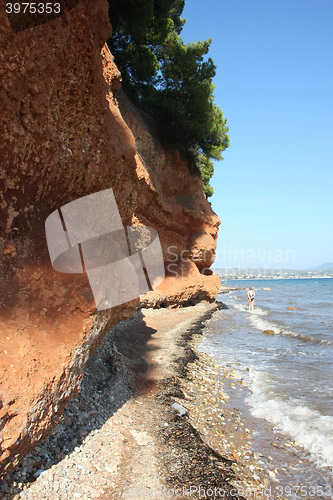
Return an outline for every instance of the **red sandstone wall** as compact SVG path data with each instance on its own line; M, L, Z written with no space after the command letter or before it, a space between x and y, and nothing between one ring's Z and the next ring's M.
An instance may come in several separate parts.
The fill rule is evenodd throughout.
M182 303L213 298L220 287L217 275L203 275L200 271L210 266L214 256L219 220L204 198L201 179L190 174L185 160L176 152L166 151L150 131L142 117L125 96L117 93L120 87L120 75L105 44L111 33L105 0L88 1L83 0L61 16L47 23L14 33L1 2L0 7L0 327L0 453L1 472L10 470L57 422L66 401L78 391L85 363L94 345L101 340L104 332L117 322L131 315L139 302L134 301L108 311L97 313L86 275L69 275L56 272L51 267L45 239L44 223L47 216L55 209L77 198L109 187L113 188L123 224L143 224L157 228L162 243L166 266L170 275L158 289L141 298L141 304L148 306ZM176 258L185 250L185 263Z

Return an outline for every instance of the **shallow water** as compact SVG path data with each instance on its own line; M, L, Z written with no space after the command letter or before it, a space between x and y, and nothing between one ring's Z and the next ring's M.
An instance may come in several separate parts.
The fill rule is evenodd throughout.
M276 431L295 441L301 446L313 465L313 471L307 473L313 483L325 480L325 484L332 484L333 459L333 366L331 361L333 353L333 279L308 279L306 280L279 280L229 281L227 285L241 287L253 286L256 292L255 311L249 313L247 309L246 289L221 295L217 298L227 304L229 309L216 312L206 327L203 341L200 347L204 352L213 356L220 365L231 370L237 370L250 389L244 403L253 417L263 419ZM272 330L272 334L264 334L264 330ZM293 307L298 309L290 311L287 307Z

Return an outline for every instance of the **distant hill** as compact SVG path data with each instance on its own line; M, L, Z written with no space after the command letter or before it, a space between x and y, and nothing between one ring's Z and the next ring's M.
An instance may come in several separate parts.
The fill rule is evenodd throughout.
M333 263L327 263L323 264L314 268L310 268L307 270L316 271L333 271Z

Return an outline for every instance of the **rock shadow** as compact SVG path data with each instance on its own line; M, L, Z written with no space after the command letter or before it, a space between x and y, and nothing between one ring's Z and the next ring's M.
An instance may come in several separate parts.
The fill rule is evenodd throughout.
M7 475L0 485L0 497L5 500L11 500L35 481L39 474L62 461L81 445L89 434L100 429L131 397L139 392L149 393L151 390L155 391L155 382L149 379L149 356L156 348L147 344L156 330L146 325L142 313L138 309L130 319L120 322L110 331L106 335L86 364L80 392L70 400L64 411L63 419L50 433L47 437L38 444L33 451L26 455L18 467L11 473Z

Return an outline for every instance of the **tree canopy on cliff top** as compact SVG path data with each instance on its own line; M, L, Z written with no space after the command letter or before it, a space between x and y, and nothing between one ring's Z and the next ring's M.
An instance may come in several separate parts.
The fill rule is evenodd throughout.
M108 0L110 18L113 29L113 37L108 42L122 75L124 89L131 99L144 110L157 119L164 134L185 152L193 154L202 175L206 197L212 196L213 188L208 184L215 170L211 159L222 160L222 153L229 145L228 128L221 109L214 103L214 87L212 80L216 73L216 68L211 58L204 58L208 53L211 39L188 44L184 44L180 36L185 21L181 16L186 0Z

